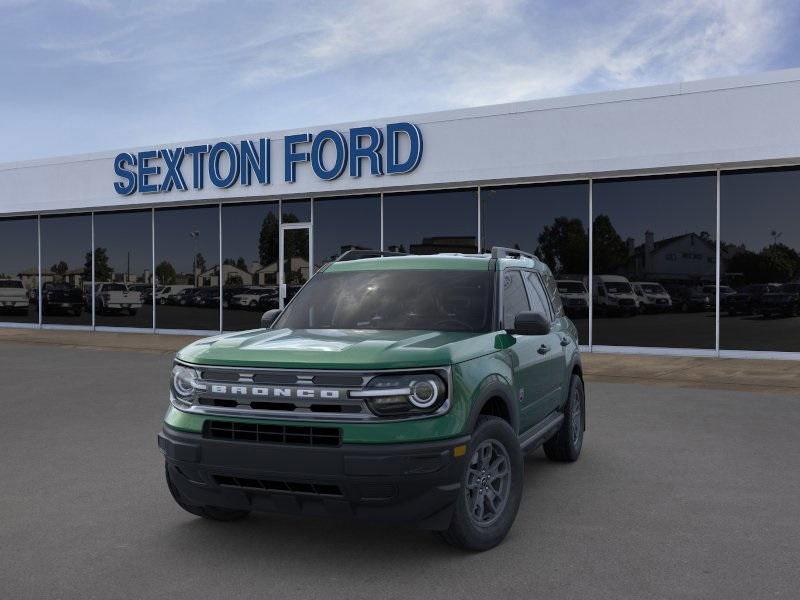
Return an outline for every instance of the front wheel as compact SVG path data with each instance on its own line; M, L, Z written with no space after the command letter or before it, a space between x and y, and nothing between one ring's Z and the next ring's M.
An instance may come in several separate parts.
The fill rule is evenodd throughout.
M542 445L546 456L551 460L562 462L575 462L580 455L585 427L584 411L585 407L585 395L583 382L578 375L573 374L571 379L569 397L564 410L564 418L560 427L556 434Z
M170 472L168 465L165 465L165 472L167 484L170 492L173 498L178 505L186 511L194 515L202 517L210 520L221 521L232 521L241 519L249 515L250 511L244 510L234 510L220 507L210 506L199 506L188 503L183 497L173 481Z
M497 545L504 539L514 522L522 496L523 484L523 460L517 437L508 423L498 417L484 416L479 419L470 443L469 453L470 459L464 471L461 490L457 500L452 520L447 530L441 533L442 538L452 545L466 550L485 551Z

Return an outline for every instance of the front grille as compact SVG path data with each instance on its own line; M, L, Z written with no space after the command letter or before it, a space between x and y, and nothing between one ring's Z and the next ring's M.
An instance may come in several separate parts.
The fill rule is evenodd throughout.
M204 428L204 435L206 438L266 443L320 446L341 446L341 429L332 427L318 427L247 423L227 421L207 421Z
M334 497L344 497L339 485L332 484L282 481L278 480L268 480L218 475L212 475L216 484L225 487L235 487L250 491L251 490L296 494L305 494Z

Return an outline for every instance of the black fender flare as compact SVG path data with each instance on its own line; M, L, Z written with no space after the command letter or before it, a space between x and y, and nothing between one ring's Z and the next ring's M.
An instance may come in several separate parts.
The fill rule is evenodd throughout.
M572 375L577 375L583 386L583 392L581 405L582 421L582 425L583 431L586 431L586 393L585 380L581 361L578 354L576 355L571 362L569 367L570 381L571 383Z
M472 405L467 421L467 431L470 432L474 431L478 419L483 408L489 400L496 397L501 399L505 405L509 416L510 425L515 432L519 433L519 403L516 401L514 391L511 385L499 375L493 374L485 378L478 387L478 390Z

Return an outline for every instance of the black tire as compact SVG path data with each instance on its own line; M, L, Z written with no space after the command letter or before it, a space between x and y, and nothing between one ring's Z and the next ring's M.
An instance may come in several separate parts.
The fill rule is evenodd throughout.
M165 465L165 474L168 487L171 494L176 503L187 512L210 520L219 521L233 521L242 519L248 516L251 511L241 510L233 510L220 507L208 506L199 506L188 503L182 496L172 480L168 465Z
M501 543L512 526L518 511L523 489L523 459L516 434L507 422L497 417L489 416L481 416L477 423L467 452L468 462L464 470L461 489L456 502L453 517L447 530L440 532L440 536L451 545L468 551L485 551ZM485 476L482 481L476 479L477 470L470 468L478 450L485 448L484 443L489 444L493 451L505 452L505 456L494 455L498 461L507 460L507 471L508 477L487 482ZM481 488L492 491L492 497L500 497L497 492L504 492L505 499L496 514L484 523L479 523L480 518L471 509L480 502L482 517L489 497L488 493L484 494ZM480 500L476 500L476 495L480 492Z
M564 419L560 428L554 436L544 443L543 448L546 455L550 460L561 462L575 462L580 455L585 427L585 393L582 379L578 375L573 374L570 384L569 398L564 409Z

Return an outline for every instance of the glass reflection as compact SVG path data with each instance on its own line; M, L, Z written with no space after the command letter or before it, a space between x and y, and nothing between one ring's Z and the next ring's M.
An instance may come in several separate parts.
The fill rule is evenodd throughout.
M345 252L352 249L380 249L380 198L376 195L366 197L357 197L314 199L314 230L313 234L314 248L313 254L315 270L338 257Z
M481 215L483 252L489 252L494 245L518 249L533 253L550 267L557 280L557 287L566 313L577 326L580 344L588 344L588 316L589 298L587 289L589 257L589 191L587 182L563 183L491 188L481 188Z
M473 253L477 252L477 190L462 190L458 191L438 191L402 194L384 194L384 245L386 250L416 254L430 254L442 252L452 252Z
M246 330L260 327L260 315L267 310L278 307L278 289L277 284L279 227L277 202L224 205L222 209L223 303L223 326L226 331Z
M219 210L217 206L196 207L171 209L160 209L155 211L156 289L156 328L167 329L219 330Z
M297 200L287 201L285 200L281 202L281 207L282 223L292 223L301 222L306 223L311 221L311 204L310 200Z
M797 191L800 187L800 168L727 172L721 174L721 232L720 345L721 349L800 352L800 227L800 203L797 198Z
M91 325L91 266L92 262L91 241L91 214L63 216L41 217L42 278L42 323L53 324Z
M95 254L94 259L95 289L95 324L99 326L152 328L152 275L151 211L130 212L94 213Z
M607 345L714 349L715 345L714 293L716 276L716 242L712 233L716 230L716 175L705 174L595 181L593 185L593 278L594 344Z
M38 323L38 233L37 218L22 218L0 219L0 321L5 322L30 323Z

